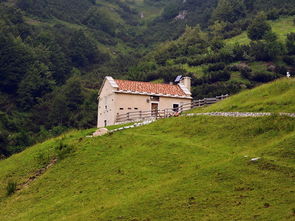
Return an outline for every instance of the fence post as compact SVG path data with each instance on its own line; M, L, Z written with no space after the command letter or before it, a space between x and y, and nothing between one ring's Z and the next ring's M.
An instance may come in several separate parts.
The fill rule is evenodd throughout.
M127 114L127 118L129 121L129 111Z

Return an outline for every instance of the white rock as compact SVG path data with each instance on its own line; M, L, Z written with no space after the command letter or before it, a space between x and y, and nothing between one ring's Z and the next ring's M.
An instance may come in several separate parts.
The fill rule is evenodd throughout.
M93 137L100 136L101 136L108 133L108 129L106 128L99 128L98 130L93 133Z
M262 158L258 157L257 158L253 158L249 161L256 161Z

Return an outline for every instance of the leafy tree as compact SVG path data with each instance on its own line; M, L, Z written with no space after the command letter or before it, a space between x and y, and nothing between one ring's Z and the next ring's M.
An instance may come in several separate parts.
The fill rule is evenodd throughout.
M220 0L213 14L213 18L216 20L223 21L231 22L232 23L244 17L245 17L245 8L246 10L243 0Z
M107 56L97 50L96 45L86 36L82 30L74 32L70 40L69 45L70 57L73 64L78 67L85 67L91 64L96 63L103 63L106 59Z
M93 8L90 8L86 15L84 21L83 19L83 24L87 25L88 27L104 31L105 32L114 36L115 34L116 28L116 24L114 20L110 17L109 12L104 10L105 9L95 7L91 7Z
M9 36L5 36L5 34L0 32L0 90L7 93L14 94L16 93L19 83L25 75L27 70L32 62L32 58L30 55L30 51L20 42Z
M262 14L258 16L257 16L252 22L249 26L247 31L248 37L252 40L259 40L263 39L263 38L267 33L271 31L271 26L267 23L264 15Z
M291 34L290 32L287 36L286 43L287 51L289 55L295 55L295 34L293 31Z
M178 14L180 9L179 4L179 2L177 1L173 1L164 8L162 15L165 19L169 19L173 18Z
M41 63L37 62L35 64L30 67L26 76L21 82L19 86L18 93L19 98L18 105L25 110L27 110L37 103L38 99L39 99L47 93L51 91L55 83L52 79L52 74L49 70L47 66Z
M269 61L274 59L278 56L279 56L283 53L284 49L283 45L279 42L277 41L272 42L262 41L258 41L254 42L251 42L250 45L250 55L256 58L256 60L265 61Z

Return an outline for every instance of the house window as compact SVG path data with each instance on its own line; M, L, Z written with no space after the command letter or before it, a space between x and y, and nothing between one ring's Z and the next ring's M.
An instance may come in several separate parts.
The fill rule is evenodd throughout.
M133 108L129 107L128 110L131 110Z
M173 111L178 112L179 110L179 104L173 104Z
M106 111L107 110L107 106L105 106Z
M150 100L153 101L159 101L159 98L161 97L157 96L150 96Z
M124 110L124 108L120 108L120 110Z
M138 108L134 108L134 110L138 110Z

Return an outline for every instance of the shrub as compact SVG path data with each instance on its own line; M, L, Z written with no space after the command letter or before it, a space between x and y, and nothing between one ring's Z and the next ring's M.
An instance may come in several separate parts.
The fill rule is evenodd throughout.
M199 57L194 57L196 58L192 58L188 60L188 65L191 66L197 66L203 64L203 60Z
M218 63L210 65L209 66L207 69L207 72L212 72L217 71L224 70L225 66L225 63Z
M273 59L282 54L283 50L283 45L279 42L275 41L271 42L261 41L257 41L255 42L251 42L250 47L250 51L252 56L256 58L256 60L263 61L268 61Z
M231 75L228 71L216 71L218 72L214 72L210 73L207 79L209 80L206 80L210 83L214 83L220 81L226 81L230 79Z
M288 71L286 67L281 65L280 66L276 66L275 68L275 72L281 75L286 75L287 71Z
M239 69L238 65L230 65L232 66L228 66L227 69L230 71L235 71L233 72L239 71Z
M9 196L13 194L14 193L15 193L17 185L17 183L13 181L9 181L6 188L6 192L7 196Z
M262 39L265 34L270 31L271 31L271 26L267 23L265 18L264 15L258 15L249 26L247 31L248 37L252 40L258 40Z
M283 59L284 62L289 65L295 65L295 56L284 56Z
M74 148L71 146L67 144L64 144L61 140L59 144L59 145L55 147L55 149L57 156L58 159L62 159L66 158L66 156L74 151Z
M175 64L186 64L188 61L189 60L185 57L178 57L180 58L176 58L174 61Z
M233 49L233 54L234 60L238 61L239 60L246 60L246 54L250 53L249 52L249 46L247 45L242 45L236 44Z
M267 71L261 71L259 72L254 72L251 77L252 79L253 80L259 82L268 82L273 80L277 77L272 73Z
M267 17L268 20L277 20L278 19L280 15L280 11L276 9L272 9L272 10L268 12Z
M295 33L291 32L293 33L289 33L287 36L286 43L287 51L289 55L294 55L295 53Z

